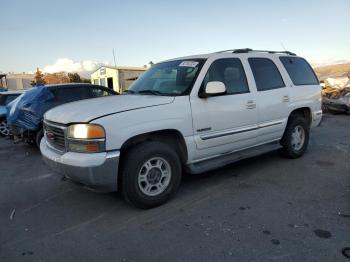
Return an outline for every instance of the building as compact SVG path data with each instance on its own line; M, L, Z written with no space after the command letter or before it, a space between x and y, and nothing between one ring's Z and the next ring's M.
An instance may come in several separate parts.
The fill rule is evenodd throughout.
M145 67L125 67L119 66L115 67L111 66L103 66L94 71L91 75L91 84L101 85L106 87L111 88L117 92L120 93L128 89L132 82L134 81L143 73L149 68Z
M6 75L2 74L0 75L1 79L1 83L0 86L1 86L8 89L9 90L15 90L26 89L31 87L31 82L34 78L34 74L18 73L20 74L14 73L10 73Z

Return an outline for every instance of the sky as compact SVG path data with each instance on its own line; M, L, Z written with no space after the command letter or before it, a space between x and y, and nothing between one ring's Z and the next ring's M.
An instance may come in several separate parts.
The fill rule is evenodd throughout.
M63 71L90 71L100 64L108 63L114 65L112 49L116 50L116 65L141 66L151 61L156 62L181 56L206 53L235 48L246 48L276 50L286 49L306 58L312 63L318 65L350 61L350 0L309 0L262 1L256 0L200 0L179 0L173 1L161 0L122 0L85 1L73 0L1 0L0 19L0 72L32 72L38 67L46 72Z

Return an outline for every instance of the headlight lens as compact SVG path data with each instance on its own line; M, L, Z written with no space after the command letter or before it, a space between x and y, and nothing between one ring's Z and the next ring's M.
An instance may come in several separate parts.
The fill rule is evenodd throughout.
M105 138L105 132L103 127L99 125L93 124L75 124L68 127L68 138L81 139L94 139Z
M67 131L68 147L69 151L75 152L86 153L95 153L105 151L105 131L103 127L99 125L93 124L75 124L70 126L69 126Z

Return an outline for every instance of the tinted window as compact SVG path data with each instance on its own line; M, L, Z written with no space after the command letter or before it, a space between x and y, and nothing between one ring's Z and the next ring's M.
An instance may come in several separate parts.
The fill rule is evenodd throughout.
M111 91L107 89L100 88L94 87L92 87L91 90L93 97L100 97L114 95L116 94Z
M265 58L249 58L248 60L252 70L255 80L258 92L259 91L269 90L284 87L285 85L282 78L280 73L274 62L272 60Z
M206 75L202 84L202 91L208 82L215 81L219 81L224 83L227 90L227 94L231 94L248 93L249 89L245 73L242 64L240 60L236 58L227 58L223 59L219 59L213 62L210 67Z
M4 105L3 106L8 104L18 97L21 94L3 94L5 95L0 95L0 105Z
M310 65L304 59L296 57L280 57L280 59L282 63L286 69L294 85L313 85L318 84L318 80Z
M91 93L88 87L82 86L78 87L61 87L51 91L53 92L55 97L55 101L59 103L66 103L84 99L91 98Z

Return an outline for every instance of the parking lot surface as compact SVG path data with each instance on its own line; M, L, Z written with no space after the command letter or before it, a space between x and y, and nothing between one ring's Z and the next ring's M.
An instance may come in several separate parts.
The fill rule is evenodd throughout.
M308 151L302 158L294 160L283 159L275 152L242 161L214 171L199 175L185 175L178 193L171 201L160 207L149 210L140 210L126 204L117 193L97 193L63 180L45 167L38 150L25 144L14 145L10 140L0 139L0 261L350 261L342 255L342 248L350 246L350 117L343 115L326 115L320 127L313 129Z

